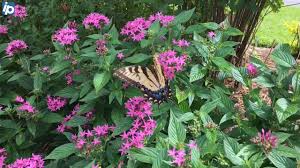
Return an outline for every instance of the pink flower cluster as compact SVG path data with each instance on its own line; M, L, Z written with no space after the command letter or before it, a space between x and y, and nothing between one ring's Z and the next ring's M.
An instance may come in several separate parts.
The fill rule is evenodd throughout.
M64 107L66 105L67 101L65 98L59 97L55 97L47 96L47 103L48 109L52 111L53 112L57 111Z
M246 68L247 70L248 75L252 77L254 77L258 74L258 70L257 70L256 66L251 63L249 63Z
M37 111L29 102L24 100L25 99L20 96L17 96L15 100L17 103L22 103L22 105L17 108L19 111L27 112L33 114L37 112Z
M42 157L40 156L42 155L36 155L32 154L32 157L28 158L22 158L18 159L13 163L9 165L7 165L7 168L44 168L44 161Z
M106 46L106 41L102 39L103 40L97 40L96 43L96 52L100 55L104 55L108 52L108 48Z
M154 21L158 21L163 25L161 26L167 27L175 18L174 16L168 15L164 15L160 12L155 13L157 14L152 15L149 17L149 21L154 22Z
M120 60L124 58L124 54L121 52L120 51L117 55L117 58Z
M6 54L11 57L16 54L28 48L27 44L22 40L15 40L11 41L8 45L6 49Z
M65 76L66 81L67 85L72 85L73 83L73 75L80 75L80 73L81 73L79 69L78 69L73 72L67 73Z
M152 111L152 107L150 102L146 101L146 99L142 97L136 97L129 99L125 104L125 109L126 107L128 111L126 115L134 119L134 121L131 128L127 132L123 132L121 136L123 143L119 151L120 151L122 155L125 155L129 149L133 147L140 148L144 147L144 141L147 136L151 136L153 134L154 130L156 127L156 121L152 119L151 120Z
M56 130L61 133L65 132L65 129L70 129L72 128L65 125L65 124L72 119L73 119L74 116L77 115L77 114L80 109L80 105L79 104L75 105L75 106L69 115L65 116L64 120L62 121L60 125L59 124Z
M14 17L19 18L21 19L19 20L24 20L27 15L26 7L21 5L15 5Z
M150 27L151 23L151 21L146 20L143 18L137 18L132 21L127 22L125 26L121 29L121 33L122 35L126 35L134 41L140 41L144 39L145 38L147 29Z
M184 165L186 160L185 157L186 155L185 150L176 150L174 147L172 150L168 150L168 156L169 156L173 159L172 164L176 165L177 166L182 166Z
M188 47L190 44L191 43L183 39L175 40L174 38L173 41L172 41L174 45L176 45L181 48Z
M8 33L8 27L5 25L0 25L0 35L4 35Z
M134 41L140 41L144 39L146 35L146 32L150 26L154 21L159 21L163 26L167 26L168 24L174 20L174 16L170 16L164 15L161 13L159 12L155 14L150 16L148 19L142 18L137 18L132 21L127 22L125 26L121 29L121 34L129 36L129 38L133 40Z
M76 116L80 109L80 105L78 104L77 104L70 113L71 114L66 115L64 119L58 126L56 130L61 133L65 132L66 129L71 129L71 127L67 126L66 123L74 118L74 116ZM94 117L94 110L93 110L91 111L90 111L86 113L85 112L85 117L88 121L93 119Z
M72 139L76 145L75 146L77 149L82 150L88 153L96 147L97 147L102 144L102 140L107 137L110 133L114 131L115 127L114 126L110 126L106 124L106 125L101 126L99 125L95 127L91 130L85 130L81 132L79 132L78 136L74 134L72 135Z
M71 45L75 42L79 40L77 33L77 29L71 28L67 27L69 28L62 28L56 31L54 35L52 37L53 40L58 42L59 43L64 46L67 45Z
M5 161L7 157L7 154L5 149L4 148L0 148L0 168L1 168L5 166Z
M278 138L276 136L272 135L271 131L270 130L267 132L263 129L262 128L261 132L259 132L257 136L251 139L251 141L255 143L255 144L259 144L263 147L266 152L270 151L277 146Z
M215 38L216 35L215 32L211 31L209 32L208 32L207 36L211 39Z
M89 26L93 26L98 29L101 29L103 25L108 25L110 21L109 18L102 14L98 13L94 12L96 13L90 13L85 19L84 17L83 24L87 30L88 29L91 27Z
M175 77L175 72L180 71L182 71L187 59L187 55L185 55L177 56L177 52L172 50L169 50L164 52L159 55L159 61L162 66L164 73L165 77L171 80Z

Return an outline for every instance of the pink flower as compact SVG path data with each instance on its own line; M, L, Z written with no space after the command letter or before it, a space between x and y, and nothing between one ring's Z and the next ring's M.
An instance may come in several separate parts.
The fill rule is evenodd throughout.
M46 66L42 68L42 71L46 73L49 73L50 71L49 67L47 66Z
M183 39L181 39L177 41L174 39L172 40L174 41L172 41L174 45L176 45L181 48L187 47L191 44L189 42Z
M264 129L263 128L259 134L255 137L250 140L256 144L260 144L263 147L265 151L269 152L270 151L277 146L278 138L276 136L272 135L271 131L270 130L267 132L266 133Z
M4 35L8 33L8 27L5 25L0 25L0 35Z
M15 100L15 101L19 103L23 103L25 101L21 96L17 96Z
M198 144L197 146L196 141L192 140L191 140L187 146L191 149L190 150L194 149L198 149Z
M95 138L92 143L95 147L96 146L100 144L101 144L101 140L100 142L98 138Z
M136 97L129 99L125 104L125 108L129 109L128 110L127 115L130 117L135 119L130 130L126 132L124 132L121 136L123 143L120 149L121 155L125 155L129 149L133 147L140 148L144 147L144 140L147 136L151 136L153 134L154 130L156 127L156 121L150 118L152 114L152 110L151 103L147 101L142 97Z
M172 163L176 166L182 166L184 165L186 160L185 158L186 154L184 150L176 150L174 147L172 150L168 150L168 155L173 159Z
M15 5L14 17L20 18L20 20L24 20L27 15L26 7L24 6L19 5Z
M186 63L187 56L185 55L180 56L176 56L177 54L177 52L172 50L167 50L169 51L164 52L159 55L159 61L162 66L164 73L164 74L168 79L172 80L175 76L175 72L182 71L184 66Z
M5 162L7 155L5 148L0 148L0 168L3 168L5 166Z
M56 127L57 132L62 133L65 131L66 126L63 124L59 124L61 125L58 125L57 129Z
M110 21L107 17L102 14L98 13L90 13L85 19L84 17L83 24L87 30L88 28L89 30L90 26L93 26L98 29L101 29L103 25L108 25Z
M67 85L72 85L73 83L73 74L71 71L69 74L68 72L65 76L65 80L66 78Z
M96 52L100 55L104 55L108 52L108 48L106 46L106 41L104 40L97 40L96 43Z
M28 48L27 44L22 40L14 40L12 41L8 44L8 45L6 49L6 54L10 57L11 57L16 54L23 51L24 50Z
M254 77L258 74L258 70L257 70L256 66L251 63L249 63L246 68L247 70L248 75L252 77Z
M92 168L101 168L101 166L97 165L99 164L94 165L93 163Z
M211 31L209 32L208 33L208 37L212 39L213 38L216 36L215 32Z
M117 54L117 58L120 60L124 58L124 54L121 52Z
M71 28L62 28L55 32L55 33L52 37L54 41L56 41L62 45L64 46L65 45L71 45L77 41L79 40L77 33L77 29Z
M83 139L79 139L78 141L77 139L76 148L78 149L82 149L86 143L87 142Z
M60 110L61 108L65 106L67 102L66 99L59 97L55 97L47 96L47 103L48 109L52 111L53 112Z
M147 29L150 27L151 23L151 21L146 20L143 18L136 18L135 20L127 22L125 26L121 29L121 33L122 35L126 35L134 41L140 41L144 39L145 38Z
M164 15L160 12L155 13L157 14L152 15L149 17L149 21L154 22L154 21L158 21L165 27L166 27L176 18L173 16L168 15Z
M77 25L76 21L69 21L67 22L68 28L73 29L77 29L78 25Z
M35 108L27 101L25 101L22 105L18 107L18 110L26 112L31 113L33 114L37 112Z
M7 165L7 168L44 168L44 162L43 158L39 155L35 155L33 153L31 158L23 158L17 159L14 163Z

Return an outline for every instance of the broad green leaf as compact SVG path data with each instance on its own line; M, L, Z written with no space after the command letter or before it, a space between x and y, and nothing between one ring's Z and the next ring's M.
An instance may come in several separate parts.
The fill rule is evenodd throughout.
M116 29L115 25L113 25L109 32L109 33L111 36L112 45L113 44L121 44L121 43L118 38L119 38L119 34L117 29Z
M217 23L213 22L208 22L206 23L202 23L202 25L206 27L206 28L211 30L215 30L219 28L219 25Z
M238 36L243 35L243 32L242 32L238 29L231 27L227 29L224 31L225 36L226 35L231 36Z
M8 43L4 43L0 44L0 53L2 53L7 47Z
M155 148L145 147L144 148L138 149L133 149L129 151L129 154L135 159L141 162L146 163L150 163L150 164L158 157L158 153Z
M265 76L259 76L255 78L251 81L258 83L257 84L262 86L265 87L270 88L275 86L274 82L272 80Z
M290 159L283 156L280 156L279 153L274 150L267 155L267 156L270 161L278 168L296 168L296 164L291 160Z
M185 31L186 34L193 34L195 32L196 33L200 33L204 32L207 28L204 26L200 24L196 24L198 25L192 25L188 27L187 28Z
M261 109L258 105L257 103L252 103L254 102L249 101L249 106L252 111L258 116L262 118L267 120L270 115L266 112Z
M201 56L202 57L206 59L208 58L210 54L209 51L208 46L194 42L194 44L197 50Z
M36 90L40 91L42 88L43 80L42 82L42 77L40 71L37 70L34 75L34 90Z
M203 68L201 68L199 64L195 65L194 65L191 70L190 75L190 82L192 82L202 79L206 74L207 70Z
M246 84L242 75L239 70L235 69L237 68L232 68L232 71L231 71L233 78L237 81L241 83L245 86L246 86Z
M180 103L188 98L189 94L188 90L180 90L177 86L176 88L176 97L178 101L178 103Z
M27 127L30 133L34 136L35 136L36 132L36 125L37 123L32 122L34 121L27 121L26 124L27 122Z
M86 37L96 40L101 39L102 39L103 35L99 34L93 34Z
M168 129L168 135L170 143L174 146L179 143L183 143L186 137L186 132L184 127L182 123L180 123L171 110L170 113L170 119Z
M277 100L275 104L275 110L279 123L281 123L287 119L289 117L298 112L299 109L298 108L297 104L291 104L288 100L284 98L281 98Z
M226 46L224 47L218 48L215 53L216 58L217 57L221 57L226 58L228 56L235 56L236 54L236 53L233 47Z
M85 124L86 122L86 118L82 116L74 116L71 120L65 123L66 126L75 127L77 127Z
M233 164L238 165L243 165L244 163L243 159L238 156L237 155L238 151L239 153L239 145L237 141L235 139L231 138L225 138L224 141L224 145L225 155Z
M175 25L178 24L184 23L188 21L192 16L194 12L195 8L192 9L187 11L184 11L180 13L180 14L176 16L173 22Z
M288 68L291 67L296 64L296 62L292 55L291 56L289 45L287 44L284 44L276 46L275 50L272 52L272 56L271 57L276 64L281 66L288 67Z
M120 134L124 132L125 131L126 131L130 128L133 121L133 120L127 117L124 118L120 121L118 122L115 129L114 130L114 131L112 135L115 136Z
M19 146L23 144L25 141L25 134L23 132L19 132L21 133L17 134L16 138L15 141L16 139L16 144Z
M62 159L66 158L74 153L75 153L76 150L74 144L72 143L67 143L69 144L65 144L57 147L45 158L46 160L53 159L55 160Z
M284 145L280 145L275 149L277 153L281 156L282 156L290 158L300 158L300 152L297 151L297 150L287 146Z
M57 123L62 121L63 119L63 117L57 113L49 112L50 113L46 113L41 120L42 122L49 123Z
M125 59L123 60L130 63L135 63L133 64L139 63L143 61L147 60L151 58L151 56L145 54L139 53L140 54L136 54L130 57L128 57Z
M221 57L213 57L212 60L212 62L216 65L223 71L227 72L231 72L231 71L233 67L233 65L231 64L223 58Z
M106 72L102 72L104 73L99 73L101 74L98 73L94 75L94 77L93 81L96 93L100 93L99 92L109 81L111 77L110 73Z
M72 98L78 91L76 88L72 87L67 87L63 89L54 94L56 96L58 96L66 98Z
M180 122L186 122L191 120L195 118L195 116L192 112L188 112L183 114L178 118L179 123Z
M295 93L296 94L300 94L300 72L296 73L295 73L292 78L292 87Z
M207 102L203 105L201 107L199 111L200 113L204 113L208 114L209 113L217 107L217 106L220 102L220 98L219 98L217 99L216 99L212 101Z
M57 63L56 63L52 69L50 70L50 74L53 74L63 70L68 67L70 66L70 62L68 61L62 61Z
M283 132L272 132L272 134L274 134L278 139L278 143L281 143L285 141L294 134L291 134Z

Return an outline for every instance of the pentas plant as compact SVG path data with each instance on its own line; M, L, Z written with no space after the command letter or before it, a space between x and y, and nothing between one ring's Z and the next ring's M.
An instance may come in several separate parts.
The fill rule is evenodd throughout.
M33 16L37 9L32 6L18 7L16 16L10 16L0 26L1 38L0 51L4 56L0 58L0 167L92 167L96 168L151 167L161 168L178 167L182 168L191 167L199 168L212 167L296 167L299 160L298 141L299 124L298 120L300 97L299 67L294 57L290 54L288 45L278 45L269 57L276 65L277 69L270 69L256 56L250 56L248 64L238 67L228 61L236 56L235 50L239 42L232 41L233 37L243 35L240 31L228 25L220 25L216 23L198 23L193 14L194 10L180 12L180 8L169 5L163 7L167 9L164 13L145 11L145 15L127 20L121 20L112 16L102 6L98 11L97 4L93 7L94 13L87 8L76 10L84 7L85 1L76 6L70 2L59 3L57 12L51 12L55 17L44 17L47 11L39 11L38 18ZM35 34L35 29L45 29L35 25L43 25L49 23L46 34ZM146 96L153 95L160 99L162 94L166 100L158 104ZM112 74L124 68L122 81Z

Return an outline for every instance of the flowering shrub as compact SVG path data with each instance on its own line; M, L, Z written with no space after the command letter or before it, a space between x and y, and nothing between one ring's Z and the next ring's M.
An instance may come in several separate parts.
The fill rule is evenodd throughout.
M215 23L199 23L191 25L186 24L193 15L194 10L184 11L176 15L167 15L160 12L147 16L141 16L129 21L120 27L116 26L112 17L95 11L75 20L71 18L55 28L51 29L51 35L47 35L52 42L51 46L38 52L38 46L32 45L32 41L14 27L19 24L31 24L25 21L32 16L20 5L18 11L9 22L0 25L2 41L0 49L2 56L0 60L0 167L93 167L112 167L116 168L131 167L153 167L157 168L178 167L271 167L271 166L292 168L299 165L299 131L300 69L286 44L278 45L272 53L271 58L276 64L276 69L270 69L260 60L255 57L250 58L250 63L243 67L236 67L227 61L229 57L234 56L237 43L230 40L232 36L242 35L240 31L228 25L220 26ZM130 65L152 66L154 55L158 56L158 60L174 94L165 102L159 105L147 100L138 88L122 82L111 74L118 68ZM237 87L225 85L229 81L234 81L242 88L248 88L243 97L243 107L231 98ZM259 95L264 88L268 90L268 102ZM71 10L67 4L61 4L60 8L64 12Z

